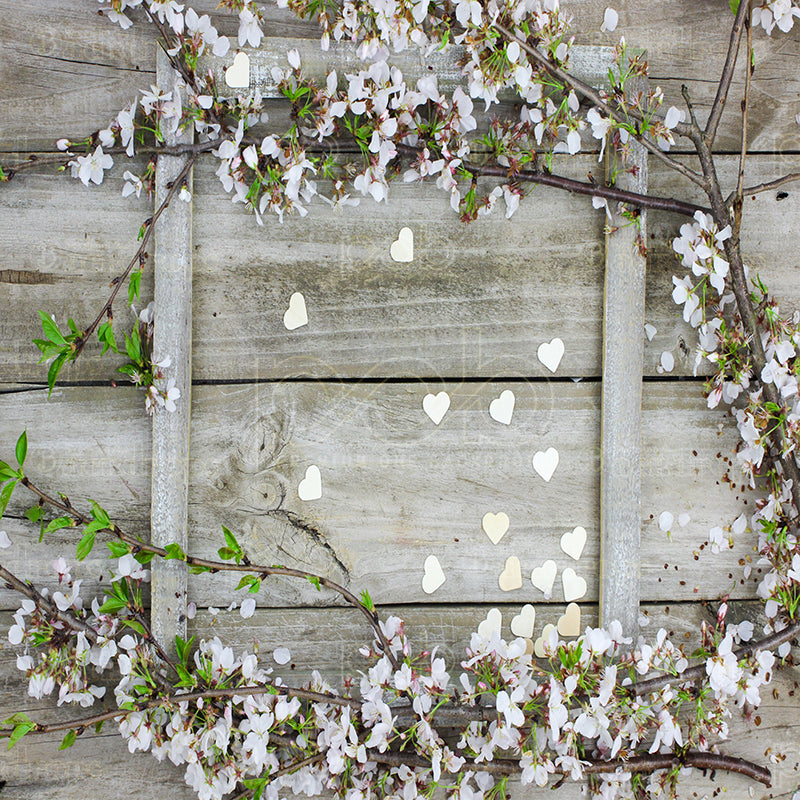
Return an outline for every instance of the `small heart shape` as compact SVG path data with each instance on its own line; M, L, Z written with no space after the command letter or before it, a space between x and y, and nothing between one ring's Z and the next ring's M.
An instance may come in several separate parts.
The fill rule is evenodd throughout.
M579 606L575 603L570 603L567 607L564 615L559 618L557 628L558 632L561 636L568 637L578 636L580 634L581 622L581 615Z
M559 463L559 455L557 450L553 447L549 447L546 451L537 451L534 455L532 461L534 470L548 483L551 479Z
M315 465L311 465L307 468L304 479L298 484L298 495L300 499L306 501L319 499L322 495L322 489L321 474L319 468Z
M503 538L509 527L509 517L504 512L492 513L487 511L482 520L482 528L492 543L496 545Z
M230 88L248 88L250 83L250 73L249 56L243 52L238 52L235 56L232 65L225 70L225 81Z
M414 253L414 241L413 232L409 227L404 227L399 232L398 239L393 242L390 248L390 256L395 262L402 263L409 263L413 261Z
M284 324L287 330L293 330L307 324L308 320L305 300L303 294L299 292L296 292L291 295L288 308L284 314L283 319Z
M537 357L544 366L553 373L555 373L565 352L565 347L563 341L557 337L548 342L542 343L537 350Z
M518 615L514 616L511 622L511 631L515 636L528 639L532 638L534 629L536 612L534 606L530 604L525 604Z
M450 398L447 392L441 391L435 395L431 393L426 394L423 400L423 409L436 426L440 423L450 406Z
M551 650L550 643L550 639L551 633L557 628L552 624L548 624L544 626L541 636L534 642L534 654L539 658L546 658ZM545 643L547 643L547 652L545 649Z
M445 576L437 557L434 555L429 555L424 562L424 573L422 581L422 588L425 593L431 594L437 590L445 581Z
M567 567L562 573L562 584L565 601L570 602L583 598L587 591L587 585L584 578L577 575L571 567Z
M557 566L555 561L549 559L544 562L542 566L534 568L531 574L531 581L533 585L544 593L545 599L550 599L557 572Z
M492 639L494 634L500 635L502 623L502 616L500 611L496 607L489 610L485 620L478 625L477 631L482 640L488 641Z
M582 526L577 526L570 532L563 534L560 540L560 545L563 552L575 560L579 560L585 546L587 538L586 530Z
M512 390L504 390L499 397L491 401L489 408L490 417L496 421L506 425L510 424L515 406L515 396Z
M502 591L510 591L518 589L522 587L522 578L520 562L517 556L510 556L506 561L504 569L499 578L499 585Z

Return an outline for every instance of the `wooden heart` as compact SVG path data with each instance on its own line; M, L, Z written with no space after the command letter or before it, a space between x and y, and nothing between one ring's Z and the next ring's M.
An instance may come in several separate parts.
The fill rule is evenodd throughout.
M510 556L506 561L504 569L499 578L499 585L502 591L512 591L522 587L522 578L520 561L517 556Z
M554 560L547 559L542 566L534 568L531 574L531 581L533 585L544 593L545 599L550 599L557 572L557 566Z
M506 425L510 425L515 405L515 396L512 390L504 390L499 397L495 399L490 403L489 410L490 417L496 421Z
M390 255L393 260L399 263L409 263L413 261L414 253L414 241L413 232L409 227L404 227L399 232L398 239L393 242L390 248Z
M563 534L560 540L560 545L563 552L575 560L579 560L585 546L587 538L586 530L582 526L577 526L570 532Z
M487 511L482 520L482 528L492 543L497 545L509 528L509 517L504 512L492 513Z
M422 581L422 588L425 593L431 594L443 585L446 579L438 559L435 555L429 555L424 562L424 573Z
M520 637L530 639L533 635L536 614L534 606L530 604L525 604L522 608L519 614L513 617L510 627L513 635Z
M238 52L235 56L232 65L225 70L225 81L230 88L248 88L250 83L250 73L249 56L243 52Z
M319 469L316 465L312 465L307 468L304 478L298 486L298 495L300 499L306 501L319 499L322 495L322 491L321 474Z
M587 585L584 578L577 575L571 567L567 567L562 573L562 584L565 601L570 602L583 598L587 591Z
M581 620L581 615L579 606L575 603L570 603L566 609L565 614L560 617L557 627L558 632L561 636L568 637L578 636L580 634Z
M559 463L559 455L557 450L553 447L549 447L546 451L537 451L534 455L532 461L534 470L548 483L551 479Z
M441 391L435 395L431 393L426 394L423 400L423 409L432 421L437 425L441 422L450 405L450 398L446 391Z

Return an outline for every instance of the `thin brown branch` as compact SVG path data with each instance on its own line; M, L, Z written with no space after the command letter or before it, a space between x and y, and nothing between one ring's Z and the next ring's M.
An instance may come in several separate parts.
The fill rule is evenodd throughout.
M753 195L777 189L786 184L800 180L800 172L794 172L783 176L777 179L752 186L743 188L742 191L743 196ZM726 205L730 205L733 201L734 197L734 193L732 193L726 200Z
M377 641L395 670L399 668L399 663L392 651L380 624L380 619L375 611L371 611L349 590L328 578L301 570L279 566L258 565L210 560L188 555L185 562L190 567L194 566L206 568L210 573L223 572L252 573L265 577L274 575L304 579L328 588L339 594L347 603L357 609L365 616L376 635ZM19 482L49 505L62 511L81 524L86 525L93 520L70 505L52 497L40 489L25 476ZM113 522L110 527L105 530L121 541L131 546L134 552L143 551L165 558L167 554L164 548L151 545L125 533Z
M631 694L637 696L644 696L667 686L671 686L697 682L707 677L706 663L701 663L684 671L678 675L665 675L634 683L629 688ZM772 650L784 643L790 641L800 635L800 622L796 622L782 630L734 650L734 655L740 660L749 656L756 652Z
M72 362L79 356L88 340L106 316L111 312L115 299L125 281L135 266L142 263L145 255L147 245L151 237L157 221L169 204L175 193L182 185L189 172L197 159L198 155L193 153L188 159L182 169L173 181L163 201L153 215L146 221L141 243L124 272L115 278L112 282L114 287L110 296L92 323L75 342L75 350L72 356Z
M748 144L748 114L752 77L754 69L753 59L751 14L749 11L745 19L745 25L747 36L747 58L745 88L744 94L741 104L741 143L737 183L733 203L733 229L734 234L738 239L741 228L743 204L743 191L745 166ZM749 0L746 4L750 10Z
M553 64L542 52L497 22L493 27L509 41L514 41L541 67L560 82L570 87L587 99L620 124L629 125L630 121L604 100L596 90L581 80ZM704 177L667 154L645 136L637 132L631 134L655 157L705 190L706 182ZM680 123L673 129L682 135L689 135L688 126Z
M0 579L7 587L16 591L32 600L38 608L51 617L56 618L65 625L76 632L82 632L90 642L95 643L98 637L97 631L73 615L60 610L55 603L41 594L31 585L22 581L0 564Z
M710 150L713 146L719 123L724 109L734 72L743 30L750 15L751 0L740 0L733 26L731 31L728 49L725 62L710 113L707 122L703 138Z

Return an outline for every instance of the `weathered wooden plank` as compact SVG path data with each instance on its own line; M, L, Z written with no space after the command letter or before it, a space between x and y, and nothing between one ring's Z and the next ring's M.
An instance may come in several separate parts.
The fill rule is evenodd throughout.
M163 372L179 392L179 401L174 409L154 414L152 434L153 450L151 480L151 542L161 547L176 543L185 552L188 546L187 507L189 474L192 371L192 205L179 199L177 193L160 218L154 260L154 315L156 319L153 342L154 354L160 359L168 358L170 363ZM181 560L155 561L152 568L151 622L154 635L171 648L176 635L185 636L187 569ZM188 162L188 157L159 158L156 168L155 207L159 208ZM171 67L166 53L159 49L157 61L158 85L166 95L178 90L179 76ZM168 145L189 144L194 140L191 127L185 131L164 134ZM193 188L191 170L184 182L190 194Z
M130 12L139 23L127 32L97 16L82 0L38 0L26 3L4 0L0 4L0 41L4 42L0 66L0 97L5 104L0 126L0 150L34 150L53 147L54 140L63 135L80 138L105 125L118 111L153 80L153 28L143 23L139 11ZM715 0L681 0L665 5L643 6L635 0L620 0L614 4L621 18L617 31L611 35L598 32L607 0L573 0L568 7L573 16L577 43L614 45L622 33L630 44L648 49L652 81L664 87L667 103L682 106L680 87L686 83L701 114L706 112L714 96L714 78L721 69L727 47L729 17L726 7ZM782 152L800 148L800 134L794 121L795 99L800 91L800 76L785 65L795 63L800 55L800 42L794 33L767 38L760 30L754 36L756 75L750 119L752 145L755 150ZM266 32L273 36L317 37L319 28L269 4L261 6L267 18ZM724 116L716 144L721 153L739 148L739 121L734 102ZM209 13L221 32L236 38L236 20L218 10L216 0L200 0L191 4L201 13ZM734 83L732 97L742 88L739 79Z
M324 377L439 376L443 378L550 376L536 358L538 344L560 335L567 347L558 376L599 376L601 372L602 212L593 211L588 201L539 186L510 221L499 215L463 227L435 186L393 185L389 206L368 201L337 214L315 203L307 219L266 220L264 229L222 193L210 161L195 169L194 377L203 380L263 380L305 375ZM99 187L90 188L48 171L25 174L0 190L0 296L9 300L0 319L0 382L45 381L46 368L36 364L39 352L30 341L41 334L37 308L54 313L62 325L70 312L79 324L88 324L107 296L107 284L134 252L139 225L151 213L147 199L121 198L123 164L119 164ZM671 240L684 220L676 215L651 213L645 318L658 329L653 341L645 343L645 375L655 375L662 351L669 350L676 356L675 375L692 375L694 336L671 299L672 276L685 274L671 251ZM789 198L778 202L773 192L748 201L744 233L746 257L788 307L800 305L800 286L792 253L800 251L800 219L795 188L788 185ZM116 363L92 344L75 365L64 368L63 380L108 380ZM310 324L291 332L283 328L282 315L294 290L306 294ZM413 264L397 264L388 257L391 244L406 223L416 231L416 252ZM686 183L652 164L650 188L658 194L697 197ZM784 157L753 157L747 182L772 179L792 168ZM580 177L600 169L592 156L582 156L568 163L570 174ZM734 182L735 158L722 159L721 177L728 187ZM121 329L127 329L131 320L121 301L116 313ZM146 270L143 301L152 296L151 271Z
M112 726L107 725L100 737L87 731L70 750L57 751L60 735L28 737L2 757L3 798L27 800L34 796L46 800L77 800L106 796L110 784L114 786L114 797L158 799L166 793L177 800L189 800L196 796L183 784L182 771L167 763L157 764L149 754L130 755ZM244 621L235 613L211 619L203 610L193 622L191 632L207 638L216 634L239 650L252 649L254 639L259 642L261 655L267 657L275 643L290 646L293 664L282 669L287 680L296 685L308 677L312 664L335 682L343 675L365 666L356 650L365 640L362 620L346 610L319 609L311 611L257 611L253 618ZM772 790L731 775L704 776L698 772L681 779L681 798L703 796L723 787L730 800L790 796L796 787L798 727L795 696L798 668L788 668L777 673L772 685L763 691L758 725L735 716L731 720L730 743L721 745L722 752L767 764L773 772ZM486 613L487 607L465 606L432 609L418 606L382 610L402 615L417 650L439 645L454 678L459 672L457 665L470 633ZM33 702L26 696L21 674L15 669L13 647L0 648L0 714L4 718L15 710L27 709L32 717L52 720L83 713L78 709L56 709L54 703ZM708 619L708 612L695 603L667 609L662 605L642 608L651 621L645 633L652 637L662 625L692 646L702 619ZM510 789L518 796L537 800L551 795L531 788L521 793L515 781ZM572 800L581 796L581 787L566 783L557 796ZM542 625L555 619L554 613L542 607L536 626L537 636ZM508 636L508 620L520 607L503 605L504 635ZM732 615L753 616L753 607L732 608ZM596 619L596 608L586 608L584 623L593 624ZM0 614L0 632L8 628L10 614Z
M192 550L212 556L221 544L221 523L235 531L255 562L298 564L369 590L378 602L458 602L466 596L481 603L542 596L527 581L532 569L552 557L562 569L572 565L588 584L586 603L598 597L600 385L569 382L326 384L293 383L195 387L189 493ZM745 537L717 556L700 548L712 526L731 523L743 510L752 509L752 495L722 481L727 466L716 454L730 454L737 437L724 415L706 408L695 384L647 382L644 393L642 447L642 599L712 598L727 592L742 573L737 561L752 558L752 538ZM149 504L149 421L139 409L140 395L102 388L61 389L55 402L46 403L43 392L0 396L0 439L9 451L25 424L30 434L29 474L51 491L65 490L75 503L91 496L138 533L146 532ZM310 586L276 579L267 583L258 600L267 606L331 602ZM190 583L190 598L201 605L228 605L236 581L199 576ZM40 562L36 548L10 549L3 557L35 579L50 578L49 562ZM421 591L423 563L428 554L437 554L449 580L431 597ZM421 410L424 394L442 389L451 393L451 408L437 428ZM510 427L489 419L488 405L506 387L516 392L516 406ZM590 534L581 560L577 564L560 551L559 537L579 524ZM546 484L531 468L534 452L554 445L561 456L555 476ZM497 580L508 556L520 557L526 589L502 593ZM487 511L508 513L511 529L495 547L481 530L481 519ZM322 472L323 497L317 501L300 501L297 487L312 463ZM673 529L671 542L656 522L663 510L690 513L691 524ZM100 559L80 569L89 586L109 565ZM19 518L27 506L22 492L13 499L9 514ZM734 586L733 597L753 597L753 581ZM553 591L554 603L563 598L560 577ZM737 486L741 483L736 465L729 470ZM10 534L20 535L22 525L8 528Z
M640 470L641 460L640 447L645 297L646 258L636 246L639 235L646 241L646 213L642 211L637 226L627 225L618 208L612 214L612 225L620 230L606 236L604 300L601 447L599 602L601 619L605 625L612 620L619 620L626 635L635 639L638 633L640 588ZM641 145L634 144L631 161L636 165L636 173L620 175L619 186L627 190L646 195L648 184L648 155ZM615 174L619 166L610 152L607 156L607 175ZM637 91L645 91L646 85L635 87Z

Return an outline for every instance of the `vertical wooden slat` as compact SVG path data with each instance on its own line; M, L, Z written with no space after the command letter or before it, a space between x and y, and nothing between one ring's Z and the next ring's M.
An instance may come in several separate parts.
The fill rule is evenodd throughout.
M174 378L181 395L174 413L159 408L153 419L151 541L160 546L175 542L187 550L187 515L191 389L191 321L192 275L191 245L192 205L178 199L177 193L158 222L154 255L155 289L155 317L154 354L160 359L168 356L172 363L166 370L167 378ZM178 560L164 561L157 559L152 562L151 622L154 635L168 650L173 648L176 633L185 638L187 573L184 563ZM161 204L168 190L167 186L185 166L185 157L160 156L156 169L156 208ZM176 75L160 47L157 58L157 79L159 87L166 91L176 91ZM193 132L191 126L184 132L166 137L168 145L192 142ZM186 184L191 192L191 171Z
M646 242L646 213L641 211L639 228L625 219L612 206L614 232L606 235L606 263L604 297L603 373L602 380L600 619L601 626L618 619L626 636L637 637L640 587L640 443L644 332L644 315L646 259L639 253L637 234ZM619 188L643 193L647 191L647 156L643 146L633 143L633 161L638 169L635 175L625 172L616 177ZM614 165L607 163L609 172Z

